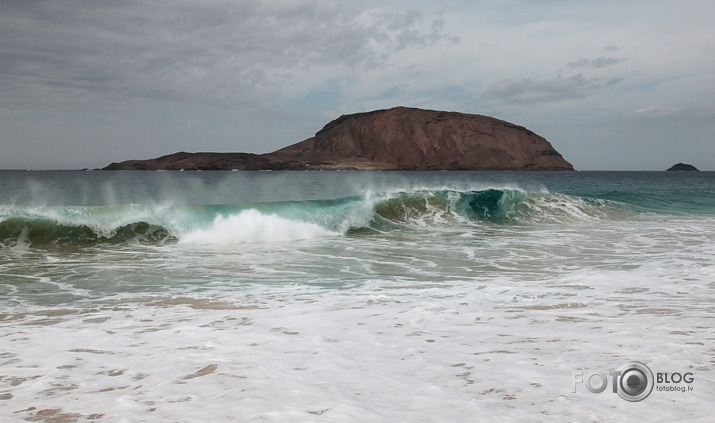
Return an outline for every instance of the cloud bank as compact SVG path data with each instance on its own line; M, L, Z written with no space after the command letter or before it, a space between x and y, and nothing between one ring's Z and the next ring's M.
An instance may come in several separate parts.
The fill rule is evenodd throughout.
M448 1L347 2L314 0L220 1L154 1L128 0L97 2L71 0L66 2L36 1L5 1L0 3L0 123L1 167L96 167L111 161L189 150L266 152L311 135L327 122L341 114L401 105L487 114L522 124L550 139L578 168L659 168L673 160L686 161L688 157L670 157L672 130L655 134L643 120L646 116L666 122L688 111L711 118L715 61L709 53L715 37L715 8L703 0L685 8L664 1L600 2L596 5L560 0L545 2L507 1ZM715 118L686 129L695 157ZM616 161L593 143L622 150L623 159ZM701 168L715 168L715 163L699 163ZM638 121L644 126L633 132Z

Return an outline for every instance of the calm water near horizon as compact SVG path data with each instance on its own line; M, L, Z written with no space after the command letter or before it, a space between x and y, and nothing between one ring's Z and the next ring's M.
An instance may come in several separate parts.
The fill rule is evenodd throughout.
M479 422L708 420L715 410L715 172L258 172L0 171L0 417L4 421L182 422L233 421ZM593 393L577 382L580 369L608 372L629 361L642 362L656 373L692 373L694 381L667 384L675 390L655 388L644 401L630 402L611 392Z

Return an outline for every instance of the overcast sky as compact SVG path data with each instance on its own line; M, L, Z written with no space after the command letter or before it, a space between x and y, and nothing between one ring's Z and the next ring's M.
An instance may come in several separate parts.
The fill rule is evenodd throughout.
M137 0L81 1L0 0L0 168L92 168L127 159L150 158L179 151L219 151L268 152L308 138L340 114L403 106L484 114L522 125L547 138L578 170L662 170L679 161L715 171L715 1L603 0L404 1L238 0Z

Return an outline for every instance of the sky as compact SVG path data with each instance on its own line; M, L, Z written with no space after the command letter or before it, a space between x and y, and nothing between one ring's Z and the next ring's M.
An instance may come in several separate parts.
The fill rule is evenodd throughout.
M339 115L402 106L488 115L522 125L544 137L579 170L663 170L678 162L690 163L702 170L715 170L715 3L710 0L596 0L492 0L331 1L327 0L134 0L86 1L1 0L0 5L0 169L74 169L102 167L114 161L151 158L180 151L268 152L307 139Z

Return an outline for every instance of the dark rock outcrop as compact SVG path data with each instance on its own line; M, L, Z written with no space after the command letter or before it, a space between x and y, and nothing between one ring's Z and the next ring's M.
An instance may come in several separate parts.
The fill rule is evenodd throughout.
M666 170L669 171L699 171L697 168L692 165L688 164L680 163L678 163Z
M271 153L260 155L244 153L179 153L150 160L133 160L112 164L104 169L163 169L208 170L315 169L406 170L573 170L573 166L556 151L548 141L525 128L487 116L401 107L391 109L345 115L329 123L313 137Z
M130 160L118 163L112 163L102 170L273 170L296 169L306 169L299 163L288 163L276 162L257 154L245 153L233 153L199 152L195 153L179 152L154 159L140 160Z

